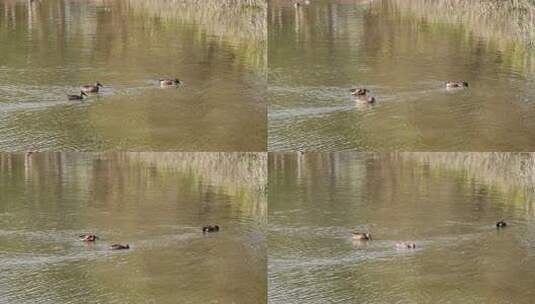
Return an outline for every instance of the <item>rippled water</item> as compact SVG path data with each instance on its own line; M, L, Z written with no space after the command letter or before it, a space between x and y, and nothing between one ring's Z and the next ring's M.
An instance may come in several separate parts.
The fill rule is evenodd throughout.
M203 10L202 5L188 9L182 5L170 12L175 0L166 0L144 6L142 1L66 1L27 1L7 0L0 3L0 149L4 151L23 150L70 150L97 151L115 149L141 150L220 151L263 151L266 145L266 108L260 91L265 90L265 78L261 72L262 68L251 53L251 47L223 34L210 32L213 21L207 7L204 19L191 17L195 11ZM94 83L99 80L104 86L101 93L82 102L67 101L66 94L77 94L81 85ZM157 80L166 77L183 79L185 85L179 89L160 89Z
M179 154L160 158L159 164L153 164L151 155L120 154L50 154L35 154L28 160L21 154L0 155L0 271L0 303L116 303L178 303L242 303L266 303L266 253L264 223L265 219L256 206L267 203L263 197L251 192L250 187L234 182L216 182L215 173L207 177L206 172L227 172L226 177L232 177L236 167L227 168L210 163L210 157L184 157ZM89 232L97 234L102 238L93 244L81 242L76 236ZM200 227L211 223L220 225L222 229L218 234L203 235ZM114 243L128 243L132 248L127 251L110 251L109 246ZM213 162L220 158L213 156Z
M482 158L482 162L489 166L472 172L461 169L448 169L447 163L434 163L432 154L426 163L402 155L353 153L295 155L274 153L269 159L269 303L531 303L534 296L535 270L535 215L533 207L533 193L514 185L488 184L474 177L500 166ZM351 232L357 229L371 232L374 241L366 243L352 241ZM418 248L414 250L397 250L395 244L400 241L415 242ZM504 218L510 226L498 232L494 224Z
M532 151L535 147L535 89L534 48L526 49L522 44L508 41L508 37L494 38L484 37L466 23L448 23L426 11L414 12L411 0L403 1L382 0L374 1L317 0L296 9L286 1L273 0L268 11L269 105L269 131L268 146L270 151L306 150L311 151L371 150L442 151ZM348 90L357 86L367 87L378 101L374 106L356 103ZM450 80L467 80L471 87L467 90L449 92L444 89L444 82ZM444 18L454 19L451 12L444 12ZM428 0L425 5L433 6Z

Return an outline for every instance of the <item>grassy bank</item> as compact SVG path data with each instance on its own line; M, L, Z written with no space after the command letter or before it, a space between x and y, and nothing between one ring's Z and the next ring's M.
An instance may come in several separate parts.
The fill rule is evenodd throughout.
M224 189L230 194L241 198L242 204L241 208L262 218L267 214L267 204L265 192L267 185L267 154L262 153L163 153L139 152L141 153L127 153L122 155L129 161L144 163L157 168L159 173L178 171L196 176L203 181L203 185L215 185ZM115 157L116 153L111 153L110 156Z
M433 23L444 23L454 25L462 25L468 29L467 35L472 34L487 39L488 43L496 44L498 49L510 55L511 59L515 61L515 65L527 66L532 69L535 65L533 61L533 54L535 50L535 0L439 0L435 1L421 0L387 0L395 5L401 12L427 20Z
M462 152L446 153L418 152L420 153L404 153L394 154L404 160L409 160L424 164L435 170L445 170L454 172L467 179L473 179L478 182L497 188L510 196L511 200L523 205L528 201L535 200L535 153L466 153Z
M501 40L505 39L507 40L520 41L527 45L535 46L535 0L481 0L477 1L469 0L441 0L437 1L417 0L392 0L399 8L409 10L420 16L433 20L455 24L460 23L464 23L470 26L470 28L482 36Z
M135 13L164 19L170 22L178 22L198 25L206 34L220 37L222 42L226 42L238 47L248 63L263 72L267 63L266 51L267 27L266 23L267 1L263 0L127 0L127 4Z
M117 204L125 196L138 192L142 195L146 191L153 191L162 185L172 185L178 180L192 187L192 192L208 193L213 191L235 197L236 205L231 208L253 215L260 221L265 221L267 212L266 190L267 182L267 155L263 153L154 153L150 152L130 153L113 152L99 153L45 153L35 153L31 158L26 158L20 153L0 153L0 171L4 173L0 177L0 183L8 188L7 190L23 187L38 187L28 192L39 193L41 187L58 188L60 192L67 189L76 193L92 193L91 202L97 201Z

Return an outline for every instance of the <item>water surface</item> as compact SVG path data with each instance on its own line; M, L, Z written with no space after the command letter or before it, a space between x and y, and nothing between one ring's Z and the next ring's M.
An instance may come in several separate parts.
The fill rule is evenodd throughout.
M535 63L535 48L528 49L522 42L510 40L506 33L497 37L489 37L479 32L485 26L475 27L476 21L468 20L465 6L457 17L454 12L433 8L433 2L412 0L405 1L385 0L370 1L316 0L309 5L295 8L286 1L270 1L268 12L269 104L269 151L305 150L310 151L372 150L439 151L533 151L535 147ZM378 101L374 106L356 103L349 93L350 89L357 86L367 87ZM470 85L469 90L449 92L444 89L444 82L450 80L467 80ZM496 24L517 22L504 12Z
M262 48L254 48L257 42L262 41L261 32L245 43L238 33L233 35L223 31L215 32L219 12L207 5L189 6L175 0L152 2L134 0L124 1L71 1L67 0L27 1L8 0L0 2L0 151L37 150L57 150L98 151L104 150L213 151L263 151L266 145L266 110L261 91L265 90L265 77L262 71ZM92 96L83 102L68 101L65 95L78 93L81 85L94 83L99 80L104 86L100 94ZM184 81L183 88L163 90L158 87L158 79L176 77ZM261 9L243 6L241 13L247 18L264 15ZM248 33L248 29L242 26L243 32Z
M450 162L470 159L478 173L467 167L450 168L441 158L430 155L426 157L392 154L339 153L335 154L274 154L269 159L269 303L531 303L535 293L532 287L535 283L535 238L533 232L535 228L534 195L532 187L521 188L498 177L509 169L502 169L503 162L494 162L486 155L473 157L465 155L447 156ZM366 243L352 241L351 233L355 230L372 232L373 241ZM395 244L402 241L415 242L418 248L414 250L397 250ZM527 168L526 155L507 156L525 165L516 173L534 172ZM498 232L494 225L499 219L505 219L510 225L505 229ZM487 179L480 178L484 171Z
M160 154L158 163L154 163L155 154L121 154L46 153L34 154L29 160L20 154L0 154L0 284L0 303L178 303L266 303L266 279L265 208L266 202L262 192L257 192L258 181L264 180L262 166L265 156L249 155L241 156ZM93 244L79 241L77 235L90 232L102 238ZM200 227L207 224L218 224L222 227L219 233L203 235ZM109 246L114 243L128 243L132 248L127 251L110 251ZM240 162L259 165L245 170ZM249 183L241 182L241 178L249 178Z

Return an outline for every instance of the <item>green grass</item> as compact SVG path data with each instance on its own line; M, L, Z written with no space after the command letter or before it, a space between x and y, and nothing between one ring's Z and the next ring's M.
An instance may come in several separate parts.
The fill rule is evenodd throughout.
M139 153L124 153L125 157L130 161L148 164L159 169L158 172L174 172L178 171L196 176L203 181L203 185L214 185L220 187L230 194L240 198L241 204L238 208L256 216L260 219L264 219L267 214L267 199L266 195L267 179L267 153L243 153L239 152L233 153L177 153L171 152L163 153L141 152ZM113 156L114 152L109 154Z
M265 72L267 61L266 43L267 37L267 0L127 0L127 4L135 13L164 19L170 22L177 22L198 25L206 34L222 38L221 42L231 44L239 48L239 55L244 56L249 64L254 67L260 72Z
M455 24L460 23L466 24L474 31L482 36L501 40L512 41L519 41L527 45L535 46L535 0L439 0L435 1L419 0L391 0L399 8L413 12L428 19Z
M495 187L508 194L512 200L522 204L535 199L535 153L499 153L495 152L481 153L453 152L418 152L416 153L400 153L395 155L401 158L399 159L416 161L421 164L424 164L435 170L445 170L453 172L466 179L473 179L481 183Z

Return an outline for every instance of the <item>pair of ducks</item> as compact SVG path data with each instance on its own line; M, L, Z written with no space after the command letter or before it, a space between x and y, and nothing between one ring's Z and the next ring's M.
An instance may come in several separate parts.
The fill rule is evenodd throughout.
M91 234L84 234L79 236L80 240L84 241L85 242L94 242L99 239L99 237L95 235ZM124 245L122 244L112 244L110 247L110 249L115 250L125 250L130 249L130 248L129 244Z
M80 95L67 95L69 101L70 100L83 100L85 95L86 97L88 96L87 93L98 93L100 87L102 87L104 86L97 81L94 85L85 85L81 87Z
M371 241L372 239L372 237L370 233L353 232L353 239L359 241ZM396 244L396 248L410 249L414 249L416 248L416 244L414 243L400 242Z
M352 95L355 96L358 101L360 101L371 104L375 102L375 97L366 95L370 92L368 89L364 88L355 88L357 89L352 89L350 90Z
M353 233L353 238L354 240L363 241L368 241L372 240L372 237L370 233L354 232ZM414 243L400 242L396 244L397 249L398 248L414 249L416 248L416 244ZM507 227L507 223L503 220L501 220L496 223L496 227L497 229L501 229Z
M80 95L67 95L69 101L70 100L81 100L85 99L83 98L88 96L87 93L98 93L100 87L103 87L103 85L97 81L95 84L91 85L85 85L81 87ZM159 83L161 88L164 88L177 87L183 84L183 82L177 78L173 79L159 79Z
M364 88L356 88L350 90L351 94L356 97L357 100L363 102L372 104L376 101L375 97L366 94L370 92L368 89ZM468 88L468 82L464 81L447 81L445 84L446 89L457 89Z

